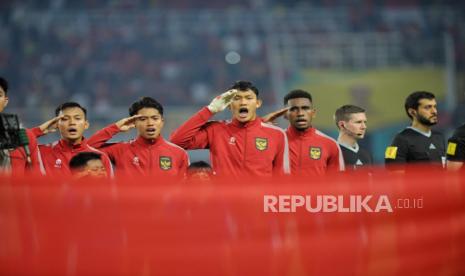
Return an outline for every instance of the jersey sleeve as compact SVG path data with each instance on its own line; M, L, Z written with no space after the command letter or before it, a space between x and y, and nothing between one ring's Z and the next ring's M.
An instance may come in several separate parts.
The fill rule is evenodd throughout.
M273 175L281 175L290 174L289 148L287 136L284 132L280 133L279 132L279 136L278 151L274 160L273 161Z
M115 162L120 148L120 143L107 143L107 141L113 138L113 136L120 132L116 124L113 124L108 126L97 132L93 135L87 140L87 144L107 154L109 158Z
M204 149L209 148L210 140L209 142L208 128L212 122L207 121L214 115L207 109L209 108L205 107L194 115L171 134L170 139L171 142L185 149Z
M385 155L385 163L386 165L393 164L402 164L407 162L408 148L408 142L404 139L402 139L398 134L394 139L390 146L386 148Z
M114 172L113 167L110 160L108 155L105 153L103 154L102 154L101 158L106 170L109 177L110 178L114 178Z
M448 141L446 152L447 154L447 160L452 161L464 162L465 160L465 139L460 139L459 137L453 136Z
M331 171L344 171L345 169L345 165L344 158L342 152L342 151L339 146L336 142L332 143L331 142L331 146L330 153L331 151L330 157L328 161L328 170Z
M33 173L36 173L45 174L44 166L43 166L39 151L37 139L36 137L40 137L41 136L36 136L33 132L33 130L27 129L26 132L29 139L29 145L31 156L31 162L32 160L31 169ZM42 133L38 127L37 129Z
M100 148L104 146L107 141L113 138L113 136L120 132L118 126L117 128L116 124L112 124L98 131L87 140L88 145L89 145L95 148Z
M31 129L26 129L26 134L28 138L29 144L23 147L19 147L10 153L10 157L12 170L13 174L20 175L25 173L40 174L45 174L41 160L40 154L36 137L37 137ZM29 164L27 160L28 159L25 149L26 146L29 150L31 163Z
M187 170L190 163L189 161L189 157L187 153L188 152L183 151L182 153L180 166L179 171L179 176L183 177L183 178L187 176Z
M30 135L36 137L34 138L38 138L45 135L43 131L38 127L33 127L35 128L27 129L28 135L28 136Z

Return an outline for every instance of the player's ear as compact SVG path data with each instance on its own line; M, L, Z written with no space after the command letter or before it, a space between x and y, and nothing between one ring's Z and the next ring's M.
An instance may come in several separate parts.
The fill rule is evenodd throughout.
M257 99L257 103L256 108L260 108L262 104L262 100L261 99Z
M89 121L87 119L85 120L84 129L88 129L90 125Z
M317 113L317 109L315 108L313 108L311 117L312 119L315 118Z
M5 100L3 104L2 105L4 106L0 106L0 111L1 113L6 106L7 106L8 102L8 97L5 96Z
M408 112L410 115L410 116L415 117L416 113L416 110L412 108L410 108L409 107Z

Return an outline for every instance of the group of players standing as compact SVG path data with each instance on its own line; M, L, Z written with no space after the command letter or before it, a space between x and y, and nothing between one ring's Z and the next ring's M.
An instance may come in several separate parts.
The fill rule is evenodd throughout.
M153 98L144 97L132 104L129 109L129 116L98 131L87 140L82 134L89 126L86 109L76 102L68 102L60 105L55 112L56 117L35 128L26 130L30 143L30 162L24 149L2 150L0 157L0 170L18 174L33 172L54 176L96 176L111 177L115 175L154 175L184 178L188 173L189 159L186 150L209 149L213 174L220 176L255 176L264 177L285 175L312 176L365 167L373 164L370 152L360 148L357 141L364 137L367 126L367 118L364 108L352 105L344 105L336 110L334 118L339 131L338 139L334 140L313 127L312 122L316 112L311 95L303 90L291 90L284 98L284 108L263 117L257 117L257 110L262 104L258 89L250 82L238 81L224 93L214 98L210 104L203 108L171 134L169 141L164 139L161 134L164 123L163 106ZM465 147L464 126L460 127L449 141L447 151L443 135L430 129L437 121L437 109L434 94L427 92L413 92L406 100L405 109L413 124L398 134L386 150L385 157L386 165L416 162L436 163L446 168L446 151L448 159L447 168L456 169L461 166L465 157ZM127 131L133 128L137 129L137 137L129 141L108 143L117 133ZM0 77L0 113L8 103L8 82ZM62 139L50 144L42 145L37 143L37 138L58 130ZM227 121L211 121L211 117L227 108L231 109L232 119ZM272 121L283 115L290 123L286 131L274 125Z

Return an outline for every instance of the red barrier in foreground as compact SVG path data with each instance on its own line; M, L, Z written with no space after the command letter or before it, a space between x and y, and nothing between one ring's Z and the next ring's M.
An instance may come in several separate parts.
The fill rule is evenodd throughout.
M421 168L405 177L375 171L371 177L362 174L320 179L283 179L269 180L217 181L202 183L173 183L159 179L128 179L115 182L79 182L38 178L0 178L0 275L465 275L465 175L432 172ZM302 199L311 199L309 211L302 205ZM322 203L326 202L327 212L318 209L318 199Z

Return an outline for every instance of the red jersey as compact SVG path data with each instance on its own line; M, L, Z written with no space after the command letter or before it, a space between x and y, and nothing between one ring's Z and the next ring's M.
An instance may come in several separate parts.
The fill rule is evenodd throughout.
M208 121L213 115L209 109L205 107L187 121L181 126L171 135L170 140L174 143L186 149L210 149L210 157L213 169L219 176L226 175L238 176L245 175L263 176L282 175L289 172L288 146L286 136L283 130L279 128L265 123L259 118L244 124L236 120L228 121Z
M89 144L97 147L108 155L115 165L115 169L117 174L156 175L176 176L185 177L189 163L188 154L184 149L165 140L160 136L156 139L148 140L142 137L129 141L110 144L104 144L116 134L120 132L118 128L114 123L94 134L89 140Z
M319 131L314 128L310 128L304 131L297 131L294 127L290 126L286 131L289 142L290 157L292 174L303 176L308 176L323 175L328 171L344 171L344 161L341 149L335 140Z
M113 171L110 160L106 154L88 145L87 141L84 138L80 144L76 145L71 145L61 138L60 140L50 144L42 145L38 145L39 148L41 160L44 166L46 175L59 176L71 176L71 171L69 165L69 163L72 157L81 152L95 152L101 154L101 160L108 174L111 178L113 175Z

